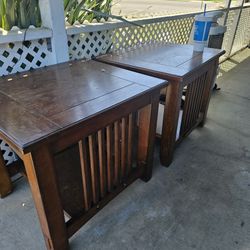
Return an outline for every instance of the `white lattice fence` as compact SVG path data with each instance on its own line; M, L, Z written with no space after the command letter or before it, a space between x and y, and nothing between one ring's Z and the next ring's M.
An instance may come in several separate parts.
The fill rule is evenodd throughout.
M16 160L17 160L17 156L15 154L6 143L2 140L0 140L0 150L1 150L6 164L9 164Z
M99 23L93 30L94 25L83 25L74 29L74 33L69 35L68 36L68 40L69 52L71 60L78 59L89 59L93 56L97 56L105 53L112 43L112 49L116 50L130 48L144 43L148 43L154 41L162 41L172 43L184 44L188 43L191 29L194 20L194 16L201 13L190 13L190 14L171 16L152 18L132 21L136 23L142 26L142 27L118 23L108 23L105 30L105 24L98 27ZM250 7L248 7L243 9L232 52L239 50L249 42L250 30L249 32L250 18ZM235 26L235 21L240 10L240 7L233 7L229 12L227 22L226 24L227 28L222 47L226 50L226 54L224 58L230 56L232 42Z
M189 36L195 16L190 14L183 17L170 17L149 19L134 21L142 26L134 26L121 24L117 23L109 24L106 29L102 26L100 31L94 31L88 32L88 29L93 29L92 25L87 26L82 30L76 31L76 34L72 34L68 35L68 43L70 59L72 60L77 59L88 59L93 56L97 56L101 54L105 54L112 44L112 49L118 50L136 46L144 43L148 43L154 41L163 41L173 43L179 43L184 44L188 42ZM67 29L68 33L70 33L70 29Z
M0 75L2 76L37 68L49 65L50 52L48 49L48 44L46 39L40 39L36 40L21 42L9 43L0 45Z
M244 8L242 11L241 15L237 29L233 46L232 50L232 54L238 51L249 44L250 40L250 8Z
M68 35L68 39L69 55L71 60L80 59L84 58L85 59L89 59L93 57L101 54L105 54L112 44L112 34L114 33L110 30L106 30L102 31L92 32L86 33L82 33L69 36Z
M226 24L227 30L224 36L224 38L222 48L225 49L226 53L224 57L230 56L229 55L231 40L233 32L234 21L236 17L237 11L239 10L235 9L229 11L228 18Z
M154 41L162 41L172 43L176 43L185 44L188 42L190 33L194 19L193 17L188 17L186 18L172 19L161 22L154 23L143 25L143 27L133 26L122 28L115 30L113 38L113 45L115 50L127 48Z

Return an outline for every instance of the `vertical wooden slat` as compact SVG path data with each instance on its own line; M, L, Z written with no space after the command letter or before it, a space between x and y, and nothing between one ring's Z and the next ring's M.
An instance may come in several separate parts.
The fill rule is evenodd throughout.
M194 87L193 87L195 83L193 82L189 84L188 89L189 91L188 92L189 104L187 110L186 117L187 115L186 121L186 125L185 132L187 132L189 130L191 122L191 117L190 115L192 111L191 112L192 108L193 92Z
M204 89L206 84L207 72L205 72L201 77L201 79L199 87L199 95L197 101L197 111L196 109L197 115L197 119L199 118L199 114L201 109L201 103L203 95Z
M87 151L85 141L82 140L78 142L78 143L80 158L81 171L82 177L83 192L84 198L84 205L85 211L89 210L89 209L91 205L90 194L91 194L88 171Z
M199 79L195 79L192 83L190 87L190 106L188 114L188 131L193 125L193 118L194 120L193 114L195 102L196 91L196 87Z
M139 117L139 130L138 139L139 141L138 146L137 165L139 166L143 165L146 161L148 146L148 131L150 118L151 112L151 105L148 105L140 110Z
M106 159L105 154L104 135L102 130L99 130L98 133L98 149L99 163L99 167L100 183L100 187L101 195L102 199L105 195L106 193Z
M201 92L202 88L205 83L204 82L204 73L203 75L199 77L199 79L198 83L196 87L197 88L196 93L195 103L194 112L194 122L196 123L199 117L199 112L200 108L199 105L199 101L201 97Z
M111 127L110 125L106 127L106 135L107 139L106 144L107 142L107 177L108 187L108 191L111 192L113 187L112 182L112 134Z
M198 104L199 108L198 113L198 117L199 117L202 107L202 100L204 95L204 91L207 84L208 84L207 82L207 78L208 72L207 72L203 75L203 79L201 88L200 92L200 96Z
M134 133L134 117L133 113L129 115L128 130L128 170L127 170L129 175L130 171L131 173L132 164L133 154L132 156L133 145L134 137L133 139Z
M202 99L203 93L202 89L203 89L206 84L206 73L204 73L204 74L200 76L196 83L196 88L197 90L195 96L193 97L194 101L194 108L192 114L192 118L193 122L192 127L196 123L199 117L199 113L201 108L200 101Z
M190 122L191 120L190 127L191 129L195 124L197 120L197 111L196 113L197 107L197 103L199 92L199 87L202 80L202 77L201 76L197 78L193 84L194 87L192 99L192 108L190 116Z
M93 135L89 135L91 136L88 136L89 144L90 166L91 174L91 181L92 191L93 201L95 204L98 203L99 199L99 188L98 173L97 168L96 149L95 140Z
M120 124L118 121L114 123L114 145L115 143L114 150L114 155L115 159L114 166L114 185L118 185L119 180L120 168Z
M181 128L181 134L180 132L181 137L184 135L188 127L188 122L189 116L188 118L190 108L191 106L191 95L192 91L191 88L191 84L189 84L187 88L185 99L185 101L183 111L183 116Z
M126 175L127 158L127 118L123 117L125 118L122 118L122 124L121 139L121 167L122 177L123 179Z

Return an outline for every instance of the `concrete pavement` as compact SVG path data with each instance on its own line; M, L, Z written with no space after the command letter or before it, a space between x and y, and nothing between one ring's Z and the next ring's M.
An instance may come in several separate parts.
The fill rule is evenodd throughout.
M177 0L179 1L159 0L135 0L137 1L129 0L119 0L121 1L116 1L112 9L112 13L114 14L136 18L148 16L152 15L157 16L162 15L193 12L198 12L202 10L202 6L201 1L185 1ZM217 9L224 3L207 2L207 10L213 9Z

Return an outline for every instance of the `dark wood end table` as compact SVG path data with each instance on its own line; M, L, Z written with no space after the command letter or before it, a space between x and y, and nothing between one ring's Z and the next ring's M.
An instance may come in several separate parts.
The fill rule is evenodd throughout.
M161 163L166 166L170 165L172 161L175 147L186 136L197 126L203 126L206 119L212 88L217 72L219 57L225 53L225 51L216 49L205 48L203 53L193 52L193 45L183 45L156 43L142 45L140 48L131 49L127 51L119 51L96 58L97 61L122 68L167 80L169 83L166 89L165 107L162 130L161 141L161 151L160 153ZM179 116L182 111L181 127L178 141L176 138ZM184 89L186 89L186 93L184 106L181 110L181 101Z
M151 178L152 172L153 154L160 89L166 86L167 81L139 74L128 74L124 69L120 76L116 76L117 68L110 66L104 68L102 63L92 61L86 62L76 61L4 78L0 80L0 138L7 142L23 161L39 218L47 249L65 250L69 248L68 239L85 223L113 198L137 178L147 181Z

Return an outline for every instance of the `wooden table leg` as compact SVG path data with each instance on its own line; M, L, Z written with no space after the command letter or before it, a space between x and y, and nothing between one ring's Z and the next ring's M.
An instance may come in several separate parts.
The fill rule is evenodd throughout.
M47 147L43 146L36 151L28 154L24 155L24 162L34 201L36 207L42 230L44 237L46 243L47 249L54 250L64 250L69 249L68 239L65 221L57 184L53 162L53 159Z
M0 198L4 198L6 196L10 193L11 193L12 189L12 185L11 180L9 176L8 172L6 168L3 156L1 150L0 151Z
M201 112L203 115L202 120L199 125L199 126L203 127L205 124L207 116L208 109L212 92L213 85L215 81L217 74L218 65L219 61L217 59L217 61L212 64L214 65L211 65L211 68L208 74L206 81L206 87L204 91L204 96L203 96Z
M173 81L167 86L166 97L164 115L163 121L162 132L161 142L160 155L161 164L165 166L169 166L171 164L173 157L175 147L176 139L176 135L178 122L181 103L182 93L183 87L181 82L175 81Z
M139 125L138 148L138 165L141 166L145 167L145 171L143 176L142 178L145 182L150 180L152 176L152 172L154 152L154 148L156 133L157 119L159 103L159 97L160 93L157 93L153 98L152 103L149 105L140 110L139 117Z

